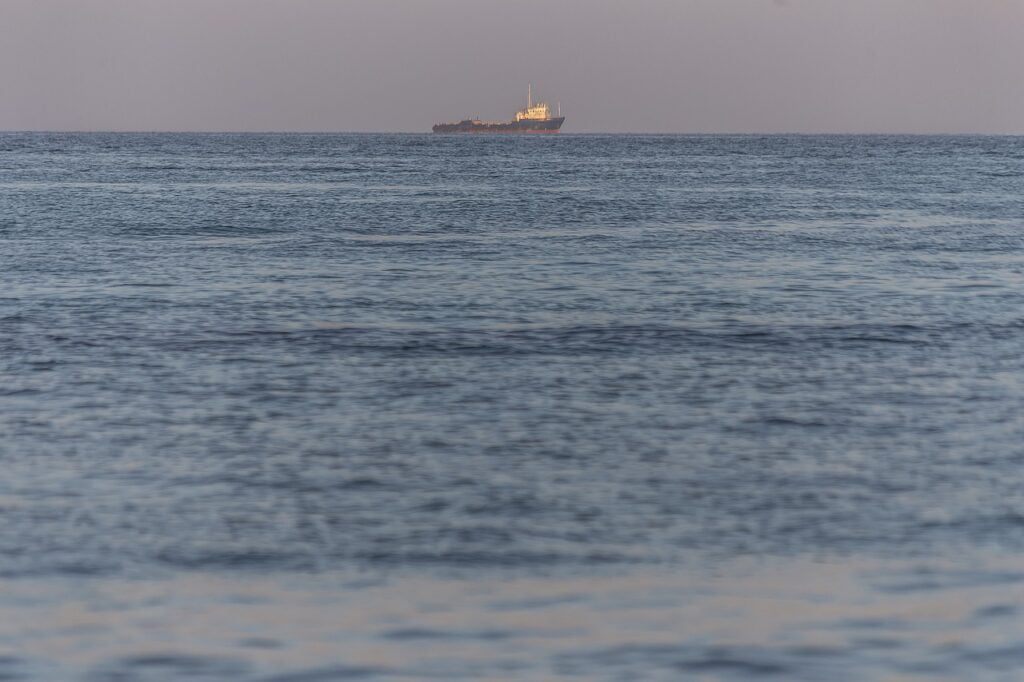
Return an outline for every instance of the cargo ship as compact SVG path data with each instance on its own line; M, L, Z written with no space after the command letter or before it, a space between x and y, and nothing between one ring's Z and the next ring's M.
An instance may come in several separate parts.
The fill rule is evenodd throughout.
M559 103L557 115L552 116L551 109L547 103L541 102L534 103L532 99L532 85L528 85L528 98L526 108L517 112L513 121L485 121L477 119L467 119L457 122L435 124L432 129L434 133L557 133L565 120L561 115Z

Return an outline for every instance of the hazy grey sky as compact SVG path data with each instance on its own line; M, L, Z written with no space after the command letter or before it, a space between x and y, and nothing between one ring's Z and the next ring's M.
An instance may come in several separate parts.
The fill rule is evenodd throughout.
M1024 132L1024 0L0 0L0 130L209 130L428 131L433 122L471 115L506 119L523 103L527 81L553 102L560 99L567 119L564 131L767 132Z

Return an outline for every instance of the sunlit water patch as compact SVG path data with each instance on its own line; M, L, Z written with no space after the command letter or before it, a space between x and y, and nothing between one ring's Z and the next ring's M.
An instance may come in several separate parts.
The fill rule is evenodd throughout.
M623 572L596 572L575 578L458 575L441 578L407 573L285 574L231 576L203 573L180 574L166 579L20 581L0 599L0 647L16 653L0 658L0 669L12 679L35 675L61 679L345 680L456 679L503 680L650 679L923 680L1012 679L1022 664L1024 575L1016 558L990 555L967 562L823 562L744 559L711 566Z

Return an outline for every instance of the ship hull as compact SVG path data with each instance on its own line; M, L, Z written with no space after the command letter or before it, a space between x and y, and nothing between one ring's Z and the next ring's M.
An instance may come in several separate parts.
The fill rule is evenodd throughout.
M544 120L531 120L500 122L489 122L469 120L464 120L457 123L443 123L434 125L432 129L434 133L507 134L558 133L565 119L563 116Z

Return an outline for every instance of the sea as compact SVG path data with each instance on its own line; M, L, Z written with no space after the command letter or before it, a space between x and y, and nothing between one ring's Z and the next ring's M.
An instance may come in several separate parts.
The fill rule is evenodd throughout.
M715 136L653 135L459 136L408 134L2 134L0 148L0 679L40 682L326 682L356 680L1011 681L1024 677L1024 138L972 136Z

